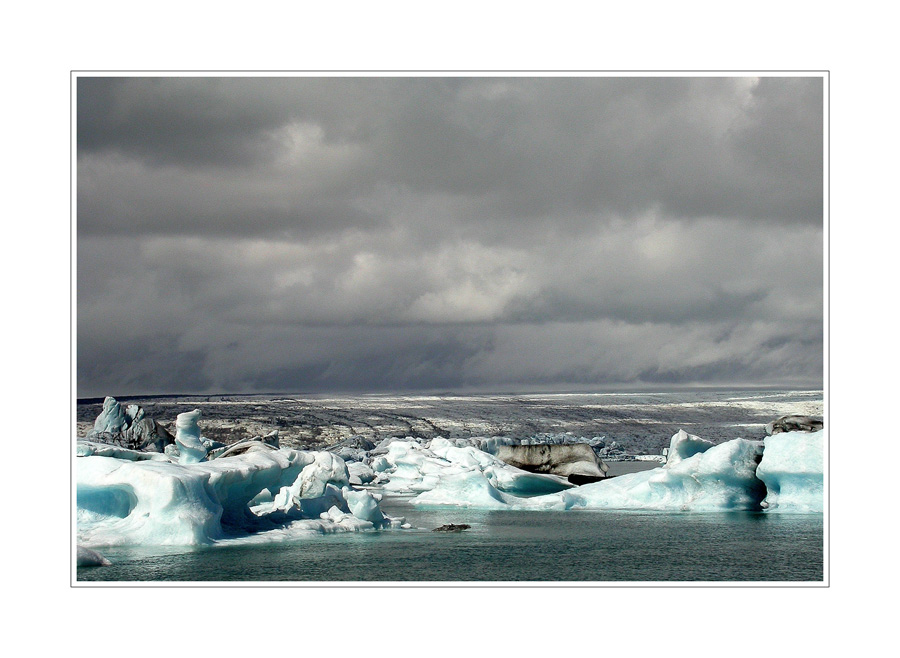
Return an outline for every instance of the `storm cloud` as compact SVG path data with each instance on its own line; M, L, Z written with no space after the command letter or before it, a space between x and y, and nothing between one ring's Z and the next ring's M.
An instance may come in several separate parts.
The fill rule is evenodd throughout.
M473 77L352 77L232 78L80 77L77 82L77 395L210 392L584 389L628 385L732 384L821 386L823 375L823 88L821 77Z

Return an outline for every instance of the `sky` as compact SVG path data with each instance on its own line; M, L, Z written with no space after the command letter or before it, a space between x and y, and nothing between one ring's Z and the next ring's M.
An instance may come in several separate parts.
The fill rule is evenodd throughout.
M587 390L718 385L822 387L823 380L823 85L821 77L219 77L81 77L76 85L76 360L78 397L177 393L518 391Z

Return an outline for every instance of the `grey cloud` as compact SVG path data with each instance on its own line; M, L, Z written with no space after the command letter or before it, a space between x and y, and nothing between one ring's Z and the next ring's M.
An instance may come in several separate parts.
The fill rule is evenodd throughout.
M471 227L496 222L506 225L581 213L626 216L655 207L675 216L751 217L766 220L822 221L821 80L815 79L679 79L538 78L534 79L190 79L110 79L79 81L79 217L85 231L119 220L112 199L128 214L137 231L178 223L191 233L244 229L247 224L298 230L325 224L341 229L359 219L362 204L370 217L391 218L391 190L399 190L406 199L440 195L468 200L470 213L456 218Z
M132 351L117 352L95 380L90 368L79 370L81 395L99 395L111 389L163 393L190 389L211 392L257 391L390 390L427 390L444 389L507 390L564 386L585 387L642 383L764 383L770 385L808 385L816 380L820 366L817 346L773 338L781 330L768 324L745 329L716 324L709 326L630 325L605 321L584 323L549 323L541 325L437 326L312 328L263 330L256 340L228 341L211 322L201 322L198 328L211 334L211 343L202 352L179 345L165 346L152 341L142 344L128 342ZM168 348L161 359L154 354L161 348ZM89 355L98 358L89 342L87 338Z
M105 340L100 336L87 332L78 332L77 372L79 397L103 396L114 391L148 393L188 393L208 390L214 383L206 373L206 353L202 350L182 350L177 347L178 337L171 335L158 335L150 336L140 333L130 336L120 332Z
M798 317L814 323L822 315L822 273L821 233L801 226L780 231L784 242L771 240L768 228L734 222L637 222L600 231L574 245L567 236L547 236L539 249L485 245L467 240L423 246L400 233L361 233L312 243L232 238L209 239L159 238L136 244L123 238L85 240L80 291L85 309L95 300L130 305L132 317L140 317L140 310L166 304L171 311L193 305L194 313L233 322L276 324L317 325L489 322L616 319L638 322L681 323L700 320ZM120 272L115 284L104 278L112 271Z
M522 78L81 79L78 84L77 248L78 394L187 391L444 389L686 382L821 382L823 291L822 162L822 82L816 78Z
M312 246L254 240L157 239L136 244L124 238L88 239L79 270L79 345L90 346L89 361L120 372L123 353L152 382L155 369L134 354L159 349L161 335L172 339L160 362L173 371L179 354L189 355L211 390L415 389L415 382L426 388L482 387L592 383L702 381L704 373L747 382L816 380L821 369L821 254L814 249L778 256L777 243L766 240L767 230L733 223L724 228L718 222L676 240L665 227L633 225L610 232L620 241L599 252L585 246L572 251L581 264L558 257L569 243L564 239L544 244L547 254L461 245L443 252L405 250L393 239L361 238ZM649 238L658 238L673 260L637 258ZM723 247L714 229L730 234L749 255L734 263L735 254ZM799 227L781 232L789 244L806 243L812 230ZM86 388L96 369L84 374Z

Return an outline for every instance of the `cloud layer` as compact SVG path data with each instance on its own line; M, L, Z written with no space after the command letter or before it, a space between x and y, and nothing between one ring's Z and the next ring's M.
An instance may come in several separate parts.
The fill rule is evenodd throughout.
M813 78L300 78L80 78L77 86L78 396L168 392L590 388L616 385L701 383L822 385L823 241L822 82Z

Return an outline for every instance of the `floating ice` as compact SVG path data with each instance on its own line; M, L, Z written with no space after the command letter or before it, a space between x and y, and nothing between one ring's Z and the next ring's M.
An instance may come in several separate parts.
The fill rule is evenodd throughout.
M438 484L430 490L420 494L412 501L415 505L425 507L468 507L478 509L503 509L517 506L517 502L521 503L521 508L532 508L527 498L518 499L508 496L492 485L484 473L475 469L471 469L466 471L449 474L442 478Z
M102 410L95 421L93 431L97 433L105 433L116 434L122 432L128 427L129 423L126 419L125 412L116 399L108 395L104 400Z
M762 460L757 470L757 476L765 483L767 494L763 504L769 512L822 512L824 508L823 477L824 430L814 432L785 432L766 437L764 441L765 447Z
M76 457L85 457L94 455L99 456L111 457L133 461L156 460L169 462L169 458L162 454L154 452L147 452L129 449L110 444L80 440L76 444Z
M683 430L679 430L671 439L667 453L666 466L673 466L679 462L694 455L705 451L714 446L713 442L701 438L687 433Z
M664 467L624 475L566 490L558 493L528 498L519 497L500 491L481 473L472 472L441 480L439 484L413 499L413 503L420 506L458 506L488 509L631 509L677 511L757 510L766 490L755 475L760 446L757 442L737 439L720 444Z
M378 527L387 523L374 496L365 492L353 492L348 486L348 471L341 458L326 452L308 452L285 449L257 448L240 455L191 464L178 464L157 459L139 461L94 455L76 459L77 495L77 532L80 544L91 546L139 544L200 544L212 542L230 535L256 531L276 524L316 517L334 506L361 522L342 526L344 530ZM317 520L319 529L328 530Z
M373 468L371 466L361 462L351 462L346 464L350 475L350 484L361 485L368 484L376 479L377 475Z
M342 487L349 484L349 472L343 460L329 452L311 452L304 454L312 456L311 462L305 464L299 474L290 486L284 487L281 493L282 498L286 500L296 500L320 498L326 494L326 486L330 484Z
M557 476L531 473L511 466L494 456L469 445L461 447L443 437L431 440L427 448L414 441L395 440L388 445L386 454L375 458L372 464L373 470L389 480L382 485L385 491L396 493L415 493L429 491L450 478L467 474L485 478L492 488L520 495L540 494L558 491L572 486L564 479Z
M343 491L350 513L355 517L361 520L368 521L376 527L380 527L385 524L386 520L380 509L379 500L373 495L366 491L355 491L346 486Z
M132 403L125 408L111 396L104 399L102 411L97 417L93 429L87 434L87 440L121 446L125 448L159 452L163 452L167 444L171 444L174 439L165 428L152 418L146 417L143 409Z
M175 422L176 432L175 441L179 454L179 463L184 464L197 463L206 458L208 450L201 439L198 421L201 413L198 408L190 412L185 412L178 415Z
M735 439L708 448L704 451L659 468L620 476L609 480L586 485L567 492L566 505L571 508L603 509L607 508L697 511L756 510L766 491L755 474L760 449L759 442Z
M486 457L468 453L475 448L450 448L444 443L432 442L431 453L454 460L467 468L433 472L429 483L423 476L422 491L411 501L417 506L448 506L487 509L626 509L672 511L721 511L766 509L770 511L821 512L823 508L823 433L785 433L767 437L764 442L737 439L717 444L679 430L671 439L667 463L662 467L624 475L550 494L530 497L520 497L521 483L504 483L501 476L509 471L490 464Z

